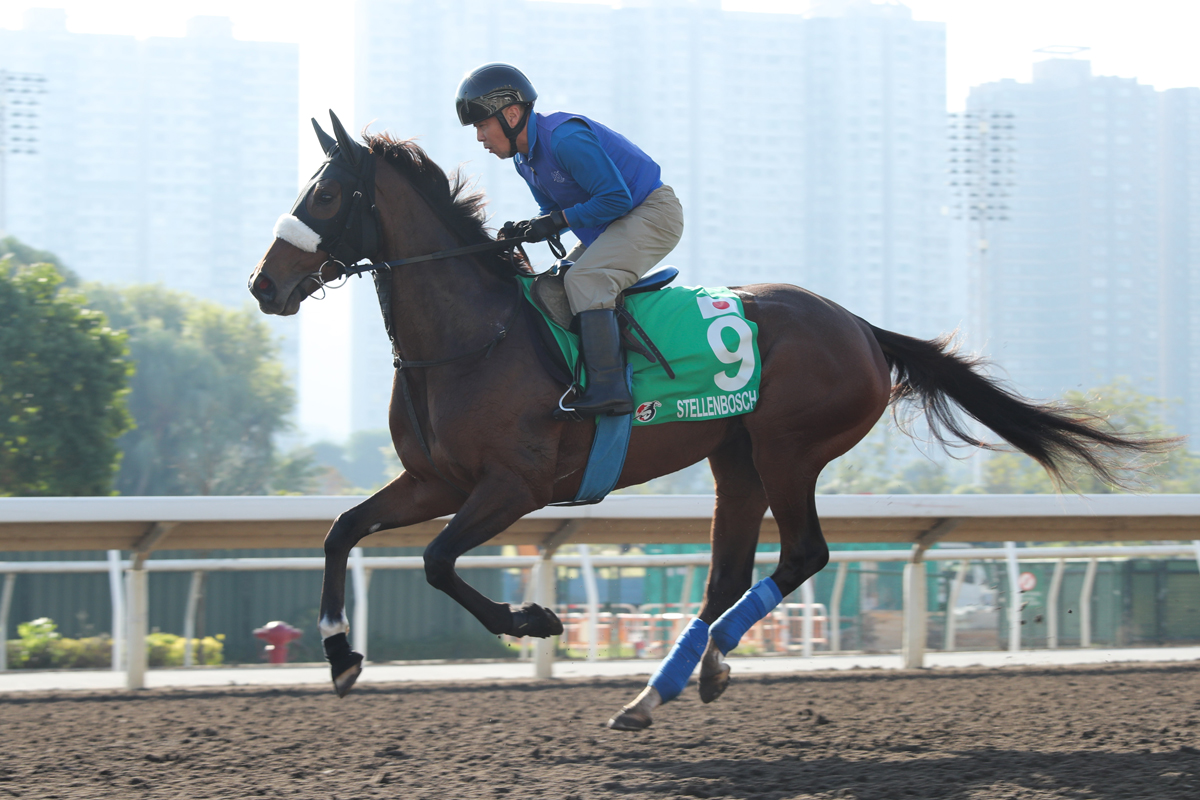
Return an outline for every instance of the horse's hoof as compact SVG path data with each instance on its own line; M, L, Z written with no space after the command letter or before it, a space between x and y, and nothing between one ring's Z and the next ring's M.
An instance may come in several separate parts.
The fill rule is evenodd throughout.
M333 681L335 690L339 698L343 698L350 692L358 677L363 671L361 665L362 658L361 654L354 653L359 662L337 675L335 667L334 671Z
M323 642L323 646L327 659L331 665L331 672L336 693L340 697L347 696L362 671L363 655L352 650L344 633L340 633L326 638Z
M699 683L699 690L700 698L703 703L710 703L718 699L728 686L730 678L730 667L726 664L722 664L720 670L713 675L701 675Z
M560 620L552 610L544 608L534 603L526 603L517 608L512 609L512 625L509 634L516 637L526 637L545 638L563 633L564 628Z
M614 730L629 731L634 731L643 730L649 727L652 723L652 718L648 715L632 709L625 709L607 722L607 727Z

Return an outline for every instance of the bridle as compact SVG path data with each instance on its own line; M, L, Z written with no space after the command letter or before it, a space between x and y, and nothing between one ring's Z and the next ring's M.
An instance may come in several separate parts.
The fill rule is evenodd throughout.
M344 214L341 209L332 219L315 224L328 233L321 233L319 248L330 254L318 269L302 278L299 286L313 280L318 286L307 296L322 300L326 289L340 288L354 275L372 274L386 330L392 349L393 363L410 427L425 458L438 476L465 496L470 494L443 473L436 465L416 411L407 370L434 368L480 356L486 359L507 336L519 316L522 306L523 286L515 279L516 297L511 312L501 328L486 344L455 356L434 360L405 360L401 356L391 313L391 270L406 266L471 255L504 252L514 274L530 274L518 266L515 251L520 250L524 258L523 245L531 241L528 229L505 230L503 238L390 261L373 262L363 256L381 243L381 218L375 203L374 155L357 143L350 141L335 118L335 130L338 134L337 147L326 147L329 158L310 182L314 184L332 169L354 175L354 185L349 191L351 200ZM567 251L555 234L546 240L556 257L563 258ZM293 216L300 212L311 218L304 206L305 196L316 187L303 191L293 210ZM440 217L440 208L416 184L409 184ZM332 265L337 273L327 280L323 274ZM344 164L335 165L335 159L349 162L349 168ZM356 147L354 159L345 154ZM317 126L318 136L324 134Z

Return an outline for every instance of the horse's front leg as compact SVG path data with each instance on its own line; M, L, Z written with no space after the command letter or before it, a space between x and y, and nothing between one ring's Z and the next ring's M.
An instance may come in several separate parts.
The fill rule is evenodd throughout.
M540 506L526 486L514 477L509 480L495 479L478 484L463 506L447 526L427 547L424 554L426 577L430 585L446 593L476 617L491 633L544 638L563 633L562 623L552 610L530 603L517 607L490 599L464 581L455 570L455 560L470 550L483 544Z
M338 516L324 541L325 567L318 625L326 657L330 664L335 689L339 697L345 697L362 671L363 656L351 650L347 636L349 626L345 613L345 586L347 562L350 551L365 537L378 531L408 526L453 513L462 505L464 497L452 487L440 481L420 482L405 472L360 504Z

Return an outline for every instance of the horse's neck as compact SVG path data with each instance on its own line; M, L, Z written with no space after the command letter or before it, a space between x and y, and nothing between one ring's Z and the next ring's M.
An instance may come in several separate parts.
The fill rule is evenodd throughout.
M485 344L500 331L512 305L514 292L511 285L486 266L482 258L469 256L421 263L391 269L390 310L394 339L401 356L406 360L438 360L455 356ZM399 182L389 181L377 189L382 220L385 260L395 260L457 247L462 245L416 191L396 176Z

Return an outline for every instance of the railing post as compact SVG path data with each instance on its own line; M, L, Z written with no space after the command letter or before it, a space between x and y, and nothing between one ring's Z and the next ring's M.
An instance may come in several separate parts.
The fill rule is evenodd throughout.
M917 554L914 559L905 564L903 575L903 634L902 655L903 669L922 669L926 642L927 592L925 563Z
M148 666L146 640L148 633L148 574L140 560L135 559L126 573L127 583L126 593L128 614L126 627L127 641L126 688L131 690L145 688L145 676Z
M581 561L581 573L585 589L587 604L588 662L594 662L598 660L598 633L599 613L598 590L596 582L595 571L591 563L589 546L585 544L578 544Z
M196 619L200 602L205 574L203 571L193 571L191 578L184 622L184 649L183 666L194 666L194 640L196 636Z
M365 568L362 547L354 547L351 552L351 566L354 597L353 621L351 626L352 634L352 643L355 650L363 655L364 662L368 660L368 636L369 604L368 600L370 571Z
M1088 561L1080 597L1080 646L1086 648L1091 646L1092 626L1091 602L1098 561L1095 557L1088 560Z
M685 569L684 579L680 599L680 609L685 618L684 625L690 624L687 618L689 613L688 609L689 605L690 607L696 569L695 565L688 565Z
M567 543L580 527L580 519L569 519L545 539L540 547L541 558L537 569L534 573L536 602L547 610L553 612L556 604L556 591L557 569L552 560L559 547ZM535 676L540 679L552 678L553 664L559 638L551 636L537 641L535 645Z
M953 652L956 648L956 621L955 612L961 592L961 588L965 580L965 576L969 566L969 561L960 561L948 594L944 628L944 651Z
M1059 618L1058 614L1060 593L1065 569L1065 559L1059 558L1056 562L1049 589L1047 599L1046 617L1047 621L1047 645L1049 649L1057 649L1059 645Z
M148 668L148 655L146 639L149 632L148 617L148 575L144 564L154 549L165 539L178 523L174 522L154 522L134 545L130 567L127 573L127 595L128 611L126 633L127 640L126 689L145 689L145 675Z
M108 568L112 621L111 639L112 651L111 655L112 671L121 671L123 667L123 659L125 635L125 609L123 579L120 550L108 550Z
M842 561L838 563L830 605L829 634L830 650L834 653L840 652L841 648L840 607L848 571L849 562Z
M1008 619L1010 632L1008 646L1009 652L1019 652L1021 644L1021 603L1019 581L1019 568L1015 541L1007 541L1005 545L1005 551L1009 588L1009 598Z
M800 586L801 600L803 604L802 629L802 655L807 658L813 656L813 607L815 603L815 594L813 586L813 579L811 577Z
M556 602L556 568L552 561L554 550L547 548L542 549L542 560L536 573L537 583L536 592L537 604L548 610L553 610ZM553 675L553 662L557 641L553 636L538 640L535 644L535 676L540 679L550 679Z
M16 577L16 573L7 573L5 577L2 593L0 597L0 672L7 671L7 655L8 621L10 615L11 603Z

